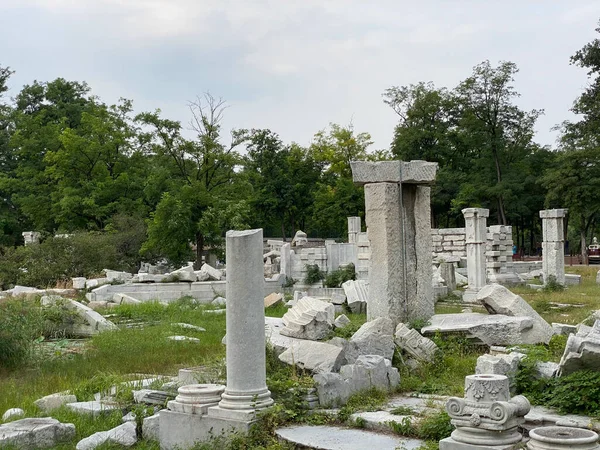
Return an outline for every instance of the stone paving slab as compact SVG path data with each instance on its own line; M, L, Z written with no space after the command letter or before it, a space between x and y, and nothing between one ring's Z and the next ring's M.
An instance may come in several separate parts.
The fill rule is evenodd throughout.
M329 426L292 426L277 429L276 433L279 438L296 445L306 447L317 450L361 450L373 448L379 450L394 450L400 447L407 450L416 450L425 443L421 440L404 438L376 433L376 432L357 429L352 429Z

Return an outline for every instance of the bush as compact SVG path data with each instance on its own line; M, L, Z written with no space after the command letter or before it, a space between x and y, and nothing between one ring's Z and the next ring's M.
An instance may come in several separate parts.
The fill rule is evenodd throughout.
M324 285L329 288L339 288L345 282L349 280L355 280L356 278L355 268L354 264L350 263L346 267L342 267L328 274L325 278Z
M36 339L41 335L43 327L43 319L39 309L33 301L20 299L0 300L0 367L13 368L23 362L30 354Z
M552 275L550 275L546 281L543 288L541 289L545 292L560 292L564 290L565 288L562 284L558 283L556 277Z
M307 273L304 281L306 284L311 285L316 283L324 279L325 277L324 273L320 270L318 265L315 264L311 265L309 264L305 266Z

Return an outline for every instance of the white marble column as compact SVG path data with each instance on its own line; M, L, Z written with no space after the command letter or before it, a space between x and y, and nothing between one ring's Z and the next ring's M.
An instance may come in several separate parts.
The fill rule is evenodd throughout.
M256 410L267 407L274 404L266 384L265 337L263 254L263 229L240 231L228 231L226 235L226 257L227 267L226 290L227 305L226 318L226 342L227 386L218 407L210 408L209 415L237 419L252 418Z
M487 281L486 270L485 248L487 237L486 220L489 215L489 210L481 208L467 208L462 210L465 220L467 263L468 286L463 296L463 300L467 302L475 301L477 294L481 288L485 286Z
M542 250L542 264L544 283L548 283L549 277L554 277L559 284L565 285L564 252L564 219L569 209L553 209L551 210L543 210L539 212L542 219L542 231L543 235Z
M411 320L428 319L434 314L434 304L432 283L430 203L430 185L434 180L438 164L422 161L393 161L371 162L360 161L351 163L355 185L364 185L365 197L367 233L371 251L369 275L369 298L367 306L367 319L371 320L380 317L389 317L395 324Z
M361 231L361 217L347 217L348 225L348 243L357 243L357 236Z

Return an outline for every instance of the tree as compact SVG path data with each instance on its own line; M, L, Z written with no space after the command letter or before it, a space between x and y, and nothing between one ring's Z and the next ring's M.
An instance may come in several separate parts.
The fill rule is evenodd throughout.
M244 139L244 134L233 130L230 146L221 142L221 122L226 105L224 101L207 94L190 103L191 126L196 135L195 141L183 138L181 123L160 117L160 112L138 114L137 119L142 125L151 127L151 131L141 134L144 152L153 158L153 167L159 174L150 178L164 189L150 188L151 192L158 193L165 190L148 222L148 238L141 250L148 255L167 256L174 263L184 262L189 256L188 247L192 241L196 248L196 266L200 265L204 244L218 245L205 239L209 235L214 236L213 229L207 229L207 221L202 219L204 214L225 198L229 198L228 202L237 203L246 201L234 183L236 177L235 168L241 161L235 149ZM241 205L237 208L224 208L233 214L245 211ZM229 222L243 222L242 217L230 218Z
M9 147L10 138L14 130L11 119L12 109L10 105L4 101L4 95L8 88L7 83L10 77L14 72L7 67L0 66L0 244L14 245L20 237L19 218L19 212L10 195L9 182L11 176L15 168L16 161Z

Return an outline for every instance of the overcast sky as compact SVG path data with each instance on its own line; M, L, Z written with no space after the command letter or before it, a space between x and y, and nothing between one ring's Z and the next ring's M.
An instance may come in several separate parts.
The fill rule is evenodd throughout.
M569 56L599 35L595 32L600 16L600 0L575 0L370 0L0 0L0 64L17 71L10 82L12 96L32 80L49 81L58 77L87 82L103 102L114 103L121 97L133 99L136 111L162 109L166 117L188 123L187 102L206 90L228 102L224 128L271 128L285 140L307 145L315 133L332 122L344 125L352 122L356 131L370 132L377 148L388 148L397 117L382 101L381 94L387 87L427 81L451 88L471 74L472 67L487 58L494 64L503 59L515 62L520 69L515 84L521 95L519 106L546 110L538 123L536 141L552 146L557 135L549 129L571 116L568 109L587 83L585 70L569 65Z

